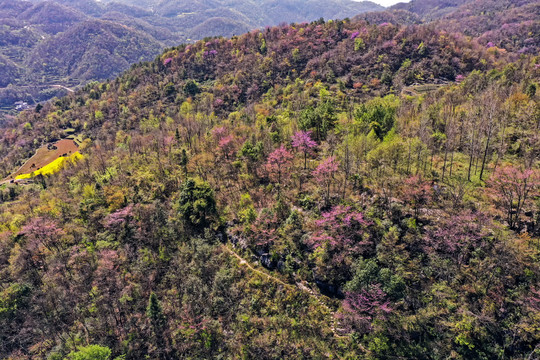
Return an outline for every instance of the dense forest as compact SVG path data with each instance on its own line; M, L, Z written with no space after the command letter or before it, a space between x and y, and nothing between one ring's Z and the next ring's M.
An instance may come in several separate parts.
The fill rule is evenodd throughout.
M279 25L228 38L216 37L169 48L151 62L138 63L114 80L88 83L83 89L23 113L0 128L0 178L8 178L40 147L76 133L82 158L55 174L0 184L0 359L29 359L540 359L540 124L540 58L482 33L466 34L444 28L455 20L429 22L406 8L369 16L417 19L403 24L355 19ZM527 33L515 32L514 44L538 37L537 26ZM505 8L491 15L501 18L511 13Z

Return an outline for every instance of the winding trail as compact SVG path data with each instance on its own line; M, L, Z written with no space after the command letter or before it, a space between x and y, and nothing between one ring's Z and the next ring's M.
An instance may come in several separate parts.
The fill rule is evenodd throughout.
M294 285L289 284L278 278L264 271L255 268L245 259L239 255L227 245L223 245L223 249L238 260L240 265L246 266L249 270L280 284L289 289L298 290L307 294L318 302L320 306L326 309L329 315L329 319L330 327L335 338L348 338L348 336L340 334L341 329L337 326L339 326L335 311L334 311L320 298L323 296L317 293L302 282L298 282Z

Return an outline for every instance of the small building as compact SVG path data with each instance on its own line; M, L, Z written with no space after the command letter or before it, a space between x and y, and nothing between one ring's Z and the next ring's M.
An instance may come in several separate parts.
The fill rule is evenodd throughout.
M27 102L19 101L15 103L15 110L20 111L28 110L30 107Z

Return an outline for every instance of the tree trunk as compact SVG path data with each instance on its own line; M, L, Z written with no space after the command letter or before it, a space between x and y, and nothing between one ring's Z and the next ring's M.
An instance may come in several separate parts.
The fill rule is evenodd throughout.
M444 181L444 180L446 169L447 160L449 148L448 143L448 141L446 141L445 151L444 160L443 168L442 173L442 181Z
M454 152L455 154L454 150L452 150L451 155L450 165L449 172L449 176L451 179L452 175L453 168L454 156Z
M413 143L409 142L408 152L407 165L407 169L406 174L409 175L410 173L410 166L411 154L411 150L412 144Z
M471 170L473 162L473 153L471 150L469 163L468 170L468 175L467 177L468 181L471 181Z
M491 138L491 130L490 130L486 141L486 145L483 157L481 169L480 174L480 180L482 181L484 171L486 162L487 156L489 150L489 146Z

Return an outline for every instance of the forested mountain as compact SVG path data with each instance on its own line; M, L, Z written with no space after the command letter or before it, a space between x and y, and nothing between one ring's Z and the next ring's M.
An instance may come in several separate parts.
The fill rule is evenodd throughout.
M497 46L506 50L521 53L537 54L540 50L540 1L536 0L477 0L473 1L459 0L413 0L408 3L401 3L393 6L386 11L359 15L357 19L362 19L379 24L387 22L405 24L411 24L430 23L451 32L457 32L477 38L480 43L489 47Z
M230 36L266 26L287 22L311 21L320 18L340 18L351 17L361 12L379 10L383 8L373 3L344 0L324 1L320 0L256 1L247 0L227 1L150 1L98 2L94 0L32 0L0 0L0 108L10 109L16 101L26 101L32 104L65 93L65 89L51 85L77 86L92 80L101 80L113 77L125 70L133 63L151 60L165 47L210 36Z
M420 24L406 25L355 20L284 24L228 38L219 37L168 48L153 61L136 64L116 79L90 83L78 91L20 114L0 130L0 245L0 358L17 359L337 359L540 359L540 139L539 56L493 44L486 46L484 39L445 29L453 13L445 14L440 22L424 24L423 14L408 9L372 15L415 19ZM59 152L63 170L44 164L43 156ZM515 10L494 11L494 18L503 18ZM80 156L58 149L67 142Z
M81 23L58 35L38 45L29 55L25 64L27 69L35 73L49 74L64 77L71 77L83 80L102 79L110 78L118 73L119 69L127 69L132 64L150 57L161 50L161 46L151 37L142 32L136 31L125 26L108 21L94 20Z
M474 3L476 0L471 1L469 0L412 0L408 2L399 3L391 7L390 10L405 10L419 15L426 20L431 20L439 18L454 11L464 4Z

